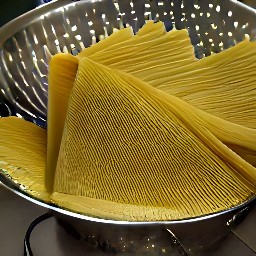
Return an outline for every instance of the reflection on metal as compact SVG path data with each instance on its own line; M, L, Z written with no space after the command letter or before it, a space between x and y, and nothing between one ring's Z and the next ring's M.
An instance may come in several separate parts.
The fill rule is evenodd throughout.
M235 1L229 0L225 1L211 0L194 3L188 0L182 1L158 1L154 0L134 1L126 0L80 1L62 0L43 5L11 22L0 29L0 51L1 57L0 64L1 90L20 115L39 118L46 120L47 92L47 80L49 56L59 52L79 52L83 48L99 41L111 34L113 30L128 26L132 26L136 32L144 23L146 19L163 20L168 30L174 28L181 29L186 27L189 31L191 40L195 48L195 54L199 58L209 55L213 52L219 52L243 40L245 35L249 35L253 41L256 37L256 14L254 9Z

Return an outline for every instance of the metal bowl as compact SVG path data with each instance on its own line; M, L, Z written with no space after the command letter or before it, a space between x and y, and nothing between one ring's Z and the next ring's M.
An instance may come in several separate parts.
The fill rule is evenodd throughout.
M252 41L256 39L256 10L233 0L220 1L216 0L199 1L181 0L101 0L80 1L62 0L46 4L15 19L0 29L0 116L15 115L22 117L41 126L46 128L47 92L47 80L49 56L61 51L76 52L98 41L100 37L109 35L113 32L113 28L121 28L128 25L132 26L135 32L142 26L147 19L160 20L164 22L168 31L174 27L178 29L188 28L191 41L194 46L196 57L201 58L209 55L213 52L219 52L242 41L245 35L249 35ZM10 179L2 173L0 177L2 184L14 192L37 204L41 205L53 211L60 222L65 223L65 227L74 233L79 234L86 243L109 254L132 255L168 255L205 254L204 250L211 248L218 241L244 216L255 202L255 198L233 208L216 214L190 219L176 221L154 222L128 222L93 218L42 202L26 193L21 186Z

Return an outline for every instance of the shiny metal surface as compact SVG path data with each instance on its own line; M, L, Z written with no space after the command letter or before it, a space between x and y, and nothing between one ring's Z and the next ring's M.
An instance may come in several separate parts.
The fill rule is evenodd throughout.
M15 193L31 202L44 207L50 210L67 232L87 245L92 250L106 253L108 255L122 255L126 256L141 255L139 256L150 255L155 256L162 255L183 256L187 255L204 256L210 255L213 250L217 249L229 232L236 227L245 218L248 213L256 204L256 197L243 204L228 210L219 213L197 218L177 221L139 222L134 222L107 220L94 218L66 210L56 206L45 203L33 198L20 189L18 184L13 183L10 179L0 174L0 184Z
M23 243L24 235L30 223L37 217L45 213L47 209L39 206L7 190L0 185L0 224L1 228L0 239L0 256L20 256L23 249ZM65 225L64 227L69 232L64 232L63 228L63 224L59 225L55 218L53 218L40 224L33 232L31 238L31 244L34 255L39 256L51 255L58 256L68 256L72 255L79 256L102 256L107 254L102 250L98 249L97 244L93 243L90 239L76 234L72 236L69 234L74 233L70 228ZM225 239L221 242L216 250L212 250L212 254L206 254L203 256L239 256L243 255L250 256L255 256L256 249L255 240L256 208L256 204L243 221L234 231L229 233ZM104 248L100 243L99 247Z
M219 52L243 40L245 35L249 35L252 40L256 40L256 11L234 0L219 1L215 0L202 1L178 0L132 0L102 0L80 1L63 0L49 3L14 20L0 29L0 94L4 100L4 107L10 112L45 127L46 123L47 97L47 80L49 56L61 51L69 51L76 52L96 42L101 38L107 36L113 32L113 28L121 28L128 25L132 26L135 32L143 25L146 19L160 20L165 22L167 30L187 28L194 46L196 57L201 58L215 52ZM1 173L0 181L12 191L33 202L54 211L58 218L74 227L86 236L93 234L97 242L100 236L116 245L116 250L121 250L122 245L131 250L131 244L123 244L136 240L137 251L142 244L145 251L141 251L141 255L148 253L147 240L154 235L154 243L159 246L150 247L150 255L160 255L160 249L178 251L169 247L168 248L172 231L184 247L191 255L194 250L197 254L204 247L208 247L220 239L232 226L238 216L243 216L254 202L255 199L223 212L203 217L179 221L159 222L148 222L135 223L92 218L41 202L27 195L20 186ZM138 241L139 237L149 237L144 241ZM123 249L123 253L129 253ZM154 250L159 254L153 254ZM121 236L124 240L120 241Z
M171 255L175 256L186 255L206 256L219 245L232 228L233 229L247 214L252 206L252 204L245 207L227 212L224 214L215 215L210 218L202 218L195 221L166 222L152 223L143 223L132 225L130 223L119 225L112 223L105 223L103 228L102 223L97 223L89 221L85 221L81 222L81 220L72 218L66 215L56 213L56 216L60 222L66 229L70 233L77 237L80 235L80 239L92 248L96 246L98 250L110 253L117 253L117 255L150 255L154 256L163 255Z
M132 26L135 32L143 25L146 19L163 20L168 31L174 27L178 29L187 28L194 46L196 55L201 58L214 52L218 52L231 46L242 40L247 33L254 41L256 37L256 11L241 3L233 0L218 1L214 0L201 1L179 0L152 1L148 0L114 0L102 0L80 1L63 0L49 3L23 15L4 26L0 30L0 92L11 104L14 112L41 125L46 125L47 91L47 66L49 54L54 54L61 51L79 51L84 47L88 46L113 32L113 28L121 28L128 25Z
M256 196L250 199L242 204L236 206L225 211L203 216L187 219L167 221L155 221L147 222L139 221L133 222L116 220L104 219L93 217L88 216L62 208L56 205L47 203L38 199L33 197L25 191L23 190L22 185L15 182L11 178L4 174L5 173L0 172L0 184L4 186L5 188L34 203L52 210L65 215L83 220L96 222L108 224L127 225L141 225L176 224L182 223L186 224L189 223L202 221L210 219L230 213L237 212L256 203ZM228 217L227 222L230 220Z

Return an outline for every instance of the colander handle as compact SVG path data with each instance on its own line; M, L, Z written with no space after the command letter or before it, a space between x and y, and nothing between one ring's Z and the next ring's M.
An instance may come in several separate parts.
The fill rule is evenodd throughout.
M24 256L33 256L33 253L30 244L30 237L32 232L37 225L49 218L53 217L53 215L49 212L40 216L33 221L30 225L26 233L24 240Z
M171 238L172 243L177 245L180 250L181 256L189 256L189 254L187 250L186 250L184 246L176 236L170 229L166 229Z

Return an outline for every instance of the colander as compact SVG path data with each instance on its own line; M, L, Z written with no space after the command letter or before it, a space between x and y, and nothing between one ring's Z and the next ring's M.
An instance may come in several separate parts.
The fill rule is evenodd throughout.
M168 31L174 28L188 30L197 58L201 58L221 51L235 45L249 35L251 40L256 40L256 10L234 0L119 0L84 0L79 1L61 0L46 4L15 19L0 29L0 116L16 115L46 128L47 99L48 83L47 85L48 63L51 56L59 52L71 52L75 54L83 48L95 43L111 34L114 28L119 29L131 25L135 32L142 27L146 20L163 21ZM109 255L201 255L207 255L205 250L210 248L224 237L231 228L247 213L254 203L255 199L251 199L243 204L219 213L196 218L176 221L154 222L130 222L98 219L87 216L40 201L30 196L20 184L6 176L0 171L0 180L3 185L29 200L50 209L61 223L65 223L66 229L79 234L87 244Z

